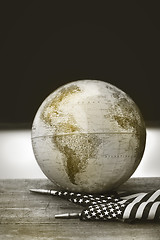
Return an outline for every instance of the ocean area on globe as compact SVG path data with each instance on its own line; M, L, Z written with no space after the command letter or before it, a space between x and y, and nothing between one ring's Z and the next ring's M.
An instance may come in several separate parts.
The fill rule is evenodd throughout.
M39 165L44 174L52 181L63 189L76 192L97 193L101 193L112 190L116 188L130 178L138 166L142 158L145 147L146 135L146 130L144 121L141 113L135 102L124 92L115 86L103 81L95 80L78 80L65 85L52 92L43 102L40 106L34 118L32 129L32 143L34 154Z

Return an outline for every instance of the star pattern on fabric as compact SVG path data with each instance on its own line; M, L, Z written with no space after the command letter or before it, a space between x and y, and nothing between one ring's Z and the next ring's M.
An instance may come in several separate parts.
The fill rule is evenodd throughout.
M32 189L33 192L45 193L60 197L65 199L75 204L81 205L81 206L85 207L82 212L76 215L82 220L124 220L122 221L130 220L128 221L137 220L160 220L160 189L147 193L135 193L129 194L127 193L119 194L116 192L108 192L104 195L90 194L77 193L66 191L45 190L41 189ZM64 216L73 216L68 213Z
M54 195L60 196L62 198L69 200L71 202L78 204L82 206L97 205L104 204L104 203L106 204L111 202L112 203L120 201L120 197L117 196L119 195L115 192L108 193L104 195L85 194L70 192L57 191Z
M90 219L95 220L104 219L102 220L118 219L122 219L122 214L124 210L125 206L125 204L117 203L111 203L111 202L107 204L101 204L89 206L88 208L83 210L81 214L81 219L84 220L88 220Z

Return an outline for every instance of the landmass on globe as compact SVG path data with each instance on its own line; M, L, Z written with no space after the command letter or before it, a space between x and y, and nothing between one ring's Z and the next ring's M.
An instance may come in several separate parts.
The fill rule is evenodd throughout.
M33 123L32 132L32 144L36 159L40 167L46 176L52 181L66 190L96 193L107 191L115 188L127 180L133 174L140 162L144 152L146 136L145 124L141 112L135 103L126 93L109 83L97 80L81 80L69 83L61 87L49 95L43 102L38 110Z

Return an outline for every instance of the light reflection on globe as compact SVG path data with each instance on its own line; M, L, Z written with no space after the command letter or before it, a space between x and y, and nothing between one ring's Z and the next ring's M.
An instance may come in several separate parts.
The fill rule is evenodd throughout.
M32 127L32 143L35 156L40 167L47 177L63 189L78 192L97 193L109 191L117 187L128 179L136 169L140 162L145 148L146 133L144 121L138 108L131 98L125 93L116 87L108 83L96 80L81 80L66 84L49 95L44 101L37 112Z

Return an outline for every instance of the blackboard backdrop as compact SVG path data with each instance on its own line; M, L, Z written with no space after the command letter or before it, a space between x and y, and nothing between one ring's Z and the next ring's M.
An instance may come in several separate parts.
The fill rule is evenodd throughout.
M105 1L104 5L102 1L86 1L84 5L79 1L4 1L1 3L0 38L0 57L1 63L0 78L1 82L0 99L0 123L31 123L38 108L42 101L53 91L58 87L68 82L81 79L97 79L106 81L117 86L130 95L140 108L146 122L147 121L160 121L160 109L159 105L160 101L159 85L160 79L160 27L158 1Z

